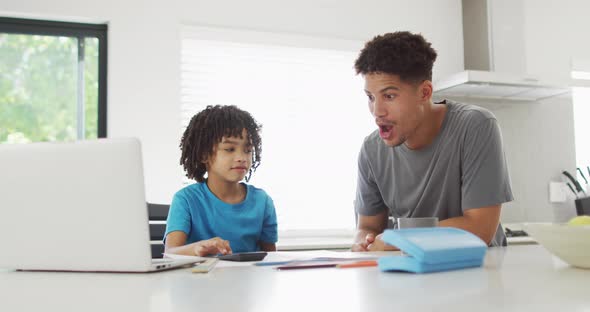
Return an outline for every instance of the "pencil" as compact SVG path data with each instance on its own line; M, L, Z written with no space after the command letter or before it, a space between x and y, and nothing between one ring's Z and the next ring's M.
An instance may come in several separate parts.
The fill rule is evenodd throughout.
M279 266L274 269L281 270L287 270L301 269L305 269L326 268L335 267L338 265L334 263L326 263L324 264L300 264L280 266Z
M361 261L352 263L338 264L337 267L340 268L348 268L367 267L372 267L377 266L377 261L372 260L370 261Z
M206 273L210 272L214 268L218 261L218 259L216 258L211 258L203 261L194 265L191 271L194 273Z
M267 262L263 261L257 262L252 265L256 266L271 266L289 264L297 261L289 260L291 261L281 261Z

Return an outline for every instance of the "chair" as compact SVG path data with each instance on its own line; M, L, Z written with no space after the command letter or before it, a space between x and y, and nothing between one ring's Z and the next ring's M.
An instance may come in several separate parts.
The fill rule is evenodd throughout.
M151 243L151 248L152 258L162 258L163 256L164 248L163 241L166 228L166 221L168 214L170 205L162 204L147 203L148 208L149 222L150 237Z

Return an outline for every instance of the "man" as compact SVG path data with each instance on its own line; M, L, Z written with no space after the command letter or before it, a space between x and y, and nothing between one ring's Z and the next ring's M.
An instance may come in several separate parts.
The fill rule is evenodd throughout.
M355 209L358 216L357 231L352 251L369 251L393 249L381 241L381 234L388 226L389 215L396 217L439 217L439 226L460 228L475 234L490 246L501 246L506 244L505 236L499 224L501 204L513 200L502 143L501 134L495 116L484 108L447 101L433 104L432 66L438 54L421 35L407 32L395 32L376 37L367 43L355 63L356 73L363 75L370 110L379 129L367 136L360 151L358 162L358 179Z

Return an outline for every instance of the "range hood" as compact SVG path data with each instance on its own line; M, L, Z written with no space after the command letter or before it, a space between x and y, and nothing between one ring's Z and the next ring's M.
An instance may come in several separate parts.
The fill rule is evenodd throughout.
M459 97L524 101L534 101L555 96L567 94L571 92L569 81L549 81L540 79L524 74L524 48L522 6L519 0L506 2L510 7L500 7L497 1L492 8L492 1L486 0L463 0L463 31L465 66L466 70L434 81L434 96L438 98L448 98ZM494 39L491 9L497 10L495 16L503 19L498 22L501 27L495 29L504 32L495 34L502 42L496 48L501 52L505 52L503 56L505 72L495 71L494 56Z
M525 77L515 74L501 73L488 71L466 70L447 77L434 83L436 96L445 98L450 97L468 97L490 99L500 99L522 101L535 101L551 97L570 93L571 89L567 84L553 83Z

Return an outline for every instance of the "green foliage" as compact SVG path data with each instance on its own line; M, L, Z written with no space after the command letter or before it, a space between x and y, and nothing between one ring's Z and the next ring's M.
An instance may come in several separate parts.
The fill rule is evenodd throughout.
M98 134L98 72L99 68L98 59L99 43L97 38L86 38L85 41L85 138L97 138Z
M76 139L77 64L77 38L67 37L10 34L0 33L0 142L57 141ZM86 136L90 138L97 136L98 78L98 40L89 37L86 41L85 76L85 94Z

